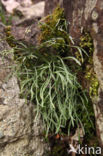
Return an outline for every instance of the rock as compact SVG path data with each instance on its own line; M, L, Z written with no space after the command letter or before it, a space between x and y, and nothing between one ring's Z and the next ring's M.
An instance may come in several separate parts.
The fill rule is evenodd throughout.
M17 83L17 79L14 77L12 77L8 82L3 84L2 87L0 96L3 100L2 99L2 104L0 104L0 149L0 156L11 156L18 155L16 156L22 155L35 156L42 156L46 148L46 144L44 143L43 139L40 135L42 134L43 128L42 124L39 119L35 121L34 118L35 118L35 114L34 112L35 108L33 104L26 104L24 99L20 99L19 96L19 88Z
M32 0L17 0L17 2L19 2L21 6L26 7L28 7L32 5Z
M51 0L53 1L49 0L45 0L45 15L52 13L53 9L57 7L57 5L63 6L63 0Z
M13 13L13 10L19 6L19 3L17 1L13 0L9 0L5 1L6 0L1 0L2 4L4 5L6 9L9 13Z
M21 11L24 16L22 19L18 20L15 21L12 27L11 32L15 39L18 40L29 43L29 44L36 45L37 43L37 37L40 30L39 31L38 24L40 18L44 16L44 10L45 2L43 1L31 6L32 7L27 8L19 7L18 10Z
M23 1L17 0L18 1L14 0L1 0L2 3L5 7L8 13L13 13L14 9L16 9L18 7L22 5L24 7L30 7L28 6L32 5L32 1L30 0L24 0L26 1L22 0Z
M5 79L5 77L9 74L10 70L8 68L4 68L9 66L11 61L10 58L4 58L3 62L2 59L2 52L5 48L6 51L6 49L10 50L10 48L6 41L5 41L4 26L2 25L0 25L0 33L1 31L0 36L0 52L1 50L0 55L0 87L1 85Z
M101 95L103 94L103 58L102 60L103 52L102 53L103 45L103 25L101 21L103 21L103 15L102 17L103 11L103 6L101 1L100 0L96 1L98 0L91 1L93 0L86 0L85 2L81 0L82 1L78 1L78 2L74 0L74 1L69 0L64 2L64 6L66 13L68 21L70 21L70 28L69 26L70 33L75 40L78 40L79 36L80 36L83 29L89 31L93 39L94 45L94 54L93 59L94 65L94 69L96 73L98 80L100 84L99 92L99 96L96 98L92 99L94 104L95 117L96 121L96 125L97 133L99 140L101 146L103 147L103 130L102 132L103 126L103 99ZM67 7L69 4L69 8Z
M42 1L46 1L44 0L33 0L31 1L35 4Z
M36 18L40 18L44 16L45 1L41 1L37 3L33 4L31 0L27 0L23 1L25 0L20 1L18 0L19 1L13 0L9 0L5 1L3 0L1 1L2 3L5 7L7 11L7 12L11 14L17 12L18 10L25 19Z
M44 14L45 2L43 1L41 2L40 2L36 4L32 5L29 7L24 7L20 6L16 9L21 12L24 17L28 19L29 18L36 17L37 18L38 17L39 18L44 16Z
M22 23L18 23L21 25L14 26L16 25L12 26L12 28L11 32L15 39L18 40L26 42L30 44L35 45L37 44L37 37L39 32L38 25L38 21L34 21L34 24L31 23L33 22L32 18L30 21L27 20ZM30 22L31 24L29 24Z
M4 60L5 63L3 67L2 65L3 61L1 55L0 56L0 156L43 156L44 153L47 148L47 144L44 141L42 136L43 127L42 123L40 119L34 120L35 118L35 105L31 103L25 103L25 99L20 99L19 95L20 91L18 83L16 77L13 76L6 81L4 81L10 72L10 69L7 74L6 67L8 71L8 65L10 60L6 58ZM3 46L4 44L4 50L6 47L6 49L10 48L6 42L7 41L2 41L0 44L0 54L2 54ZM3 31L3 27L0 27L0 39L2 39L2 35L4 37L5 35ZM1 71L2 68L2 73Z

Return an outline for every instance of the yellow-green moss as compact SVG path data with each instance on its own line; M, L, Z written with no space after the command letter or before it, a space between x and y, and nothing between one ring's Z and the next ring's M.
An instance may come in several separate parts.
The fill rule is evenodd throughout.
M14 42L15 40L12 34L11 33L11 26L7 26L5 29L6 39L7 43L11 46L9 47L13 47L13 49L16 45Z
M98 90L99 84L98 80L94 71L93 64L93 53L94 49L92 37L91 37L90 33L86 32L83 32L85 33L81 36L79 46L82 48L87 52L88 56L88 58L86 55L83 63L84 76L84 80L86 79L88 86L87 84L88 88L86 88L90 91L89 92L90 97L97 96L98 94ZM77 56L79 57L78 54Z
M93 53L94 47L93 46L93 42L92 38L88 32L84 32L84 33L80 38L80 42L79 46L84 49L88 51L86 52L90 55L94 54Z
M43 19L42 20L40 23L40 27L41 31L38 37L39 42L41 43L51 39L52 38L56 37L60 37L64 38L65 41L68 42L68 38L69 39L67 34L65 30L67 29L67 25L64 14L64 9L63 9L58 6L53 12L51 15L49 15Z
M95 73L94 74L94 70L93 72L91 71L86 71L85 77L90 84L89 90L89 94L92 98L92 96L97 96L98 95L98 91L99 83Z

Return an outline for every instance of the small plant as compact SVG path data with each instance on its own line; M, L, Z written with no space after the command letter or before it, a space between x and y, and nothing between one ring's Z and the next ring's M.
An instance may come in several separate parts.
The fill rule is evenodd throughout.
M69 124L68 125L68 132L70 132L70 127L75 125L76 124L77 126L80 125L83 127L81 120L78 115L77 113L79 108L83 111L87 112L85 105L88 101L86 97L86 95L84 91L82 91L82 88L78 82L75 74L72 73L72 72L60 57L56 56L55 57L51 56L53 58L52 59L48 61L47 58L44 58L44 62L43 59L42 57L40 60L40 56L37 60L35 58L35 62L31 68L30 65L25 58L24 56L24 63L20 66L21 69L21 73L20 70L15 72L19 73L17 75L20 80L21 90L21 94L26 96L25 97L28 99L30 99L36 103L36 110L37 114L41 113L41 118L42 118L46 129L46 133L50 132L54 132L56 133L60 132L60 128L65 128L67 121L70 120ZM29 60L33 61L31 58ZM43 62L44 63L41 63L42 60Z
M52 15L49 16L42 21L40 28L41 28L41 32L38 38L40 44L36 47L29 46L22 43L18 43L14 48L14 58L16 66L14 66L14 72L18 79L20 83L21 95L27 99L31 100L36 106L35 110L37 118L39 114L44 124L44 127L46 131L46 137L49 132L56 133L60 133L66 125L69 120L68 127L68 133L70 133L70 129L75 126L84 128L86 124L82 120L83 113L85 112L85 116L87 121L91 122L86 106L88 103L88 99L86 95L86 91L84 91L82 87L78 82L77 77L77 73L73 71L73 67L81 65L80 61L74 56L74 51L78 51L82 60L83 60L83 55L87 55L85 51L81 47L75 46L72 38L67 32L67 24L64 16L63 9L57 8Z

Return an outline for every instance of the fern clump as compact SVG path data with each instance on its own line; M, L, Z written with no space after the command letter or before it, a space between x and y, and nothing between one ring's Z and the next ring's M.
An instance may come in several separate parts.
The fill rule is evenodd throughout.
M85 92L82 87L78 82L77 76L72 69L73 66L80 66L81 64L79 60L73 55L73 51L78 51L82 60L83 60L83 55L86 55L86 52L82 48L75 46L72 37L68 34L67 29L67 24L64 15L63 9L58 7L53 14L46 17L41 23L41 32L39 36L39 45L35 47L29 46L22 43L18 43L14 48L14 58L16 66L14 68L14 72L18 79L20 83L21 95L27 99L31 100L35 105L36 118L39 114L43 122L46 133L47 136L49 132L56 133L60 133L66 125L68 128L69 133L71 128L75 126L84 128L84 124L82 121L82 116L85 112L86 119L90 122L90 120L86 106L88 103L88 99ZM68 126L67 125L68 122Z
M80 113L85 112L87 116L88 120L87 108L86 110L85 104L88 103L88 99L87 99L85 91L82 91L82 87L81 86L78 82L76 76L71 70L64 62L64 60L59 57L52 58L50 61L47 61L45 57L43 63L40 61L44 58L40 58L40 55L39 58L35 59L34 66L32 69L27 65L26 64L26 59L18 71L16 71L17 75L20 80L21 88L21 95L25 95L26 99L30 99L32 101L36 104L36 108L35 110L38 118L38 114L40 114L43 121L45 130L47 135L50 132L60 133L61 129L66 127L67 121L70 121L68 125L68 132L70 132L70 128L75 126L75 125L83 127L80 116ZM80 112L78 115L78 107Z

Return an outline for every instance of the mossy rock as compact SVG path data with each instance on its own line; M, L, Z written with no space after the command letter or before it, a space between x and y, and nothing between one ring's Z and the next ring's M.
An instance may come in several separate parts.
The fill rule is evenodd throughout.
M88 56L85 55L84 58L84 62L82 64L81 72L83 72L84 76L84 81L86 81L87 87L87 89L91 98L95 96L98 96L98 92L99 84L98 80L96 76L96 74L94 70L93 63L93 55L94 49L93 40L89 32L85 31L84 32L80 38L79 46L85 50L87 52ZM80 58L80 56L78 52L77 51L76 56L79 60ZM86 86L85 87L86 89Z

